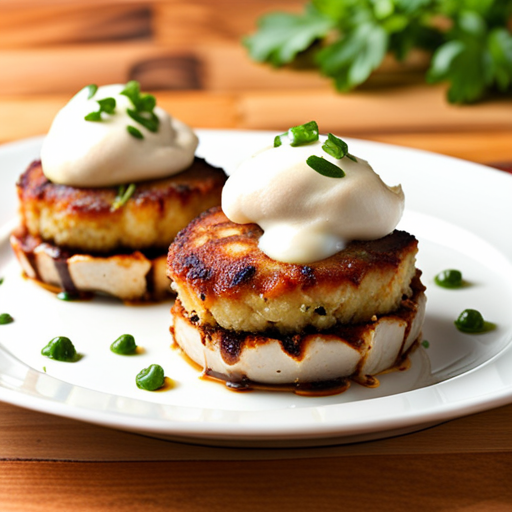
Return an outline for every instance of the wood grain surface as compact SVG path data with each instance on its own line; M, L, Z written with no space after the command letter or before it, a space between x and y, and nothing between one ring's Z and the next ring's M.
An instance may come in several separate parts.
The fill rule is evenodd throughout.
M401 66L389 58L366 85L347 95L336 94L328 81L311 70L273 69L251 62L241 43L243 36L255 30L258 15L273 10L301 11L303 0L88 0L0 0L0 144L46 133L56 113L75 92L90 82L101 84L139 80L144 89L155 93L160 105L195 128L284 130L293 125L316 119L322 131L423 149L483 163L509 165L512 161L512 98L503 97L466 107L447 105L444 85L432 87L424 84L425 56L418 53ZM217 448L157 439L31 411L0 402L0 512L51 511L224 511L228 509L250 511L369 510L385 511L488 512L512 510L512 405L465 417L407 435L364 443L304 449Z

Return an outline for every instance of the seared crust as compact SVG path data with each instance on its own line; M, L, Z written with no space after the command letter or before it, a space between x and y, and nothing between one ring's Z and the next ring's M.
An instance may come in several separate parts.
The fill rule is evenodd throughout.
M234 385L251 387L252 383L276 385L291 385L295 391L302 389L305 384L323 382L327 388L333 385L337 387L347 378L372 386L377 384L373 376L398 365L421 334L426 300L423 286L417 275L412 282L413 295L403 300L397 310L368 322L357 324L337 324L323 332L309 329L305 332L287 336L273 331L257 333L228 331L218 326L214 327L198 325L197 317L190 317L177 299L172 309L174 339L184 352L208 374L225 380Z
M255 224L238 225L229 221L218 206L201 215L179 233L169 250L168 261L168 274L183 306L190 316L197 316L200 324L214 326L236 331L261 332L271 329L284 333L299 333L309 325L317 329L326 329L337 323L350 323L367 322L375 315L385 314L396 309L404 296L411 296L410 284L415 274L415 256L417 252L417 240L407 232L397 231L379 240L350 243L346 249L327 259L306 265L287 264L272 260L259 250L258 241L263 231Z
M17 184L21 221L31 235L40 237L45 241L64 247L89 253L104 254L122 250L166 250L169 244L180 230L202 211L220 203L221 190L226 178L222 170L211 166L197 157L191 167L177 175L163 179L137 183L134 194L123 207L113 210L112 206L117 194L117 187L101 188L78 188L51 183L43 174L40 162L34 162L20 178Z

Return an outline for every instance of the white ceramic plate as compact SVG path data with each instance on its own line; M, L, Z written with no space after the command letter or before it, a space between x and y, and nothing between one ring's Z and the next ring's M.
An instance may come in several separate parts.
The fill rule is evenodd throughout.
M453 418L512 402L512 238L509 233L512 216L512 176L485 167L431 153L349 139L351 153L367 159L388 184L402 183L406 196L406 212L399 227L415 234L421 243L418 265L422 270L428 298L424 337L431 345L414 351L409 371L382 375L380 388L368 389L355 384L344 394L326 397L306 397L282 392L234 392L217 383L203 380L170 345L169 322L170 303L148 306L128 306L103 297L87 302L65 302L23 277L9 247L8 234L16 222L15 180L31 160L38 157L42 138L36 138L0 147L0 277L5 278L0 288L0 313L9 312L16 321L0 327L0 399L24 407L113 427L152 435L212 444L284 446L341 443L384 437L418 429ZM201 145L198 152L211 162L232 169L239 159L272 142L273 134L262 132L219 131L200 130ZM142 391L135 386L135 374L153 362L162 365L174 384L173 389L154 393ZM481 335L461 334L454 328L454 321L464 308L480 309L486 319L497 324L497 330ZM41 356L41 348L54 336L69 336L84 358L75 363L61 363ZM440 289L433 282L434 275L445 268L459 268L472 286L459 290ZM145 353L130 357L114 355L109 349L111 342L123 333L132 333Z

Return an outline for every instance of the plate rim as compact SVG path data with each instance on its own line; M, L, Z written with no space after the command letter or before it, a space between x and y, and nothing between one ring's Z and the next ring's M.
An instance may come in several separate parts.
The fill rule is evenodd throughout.
M48 400L10 389L0 382L0 400L30 409L115 428L126 430L159 434L170 434L193 439L223 439L235 441L244 441L248 440L263 441L289 439L300 439L304 440L337 437L348 437L381 432L406 427L420 427L427 424L437 423L512 403L512 383L494 391L492 397L485 395L465 400L441 403L434 412L428 411L421 412L417 410L398 416L380 418L380 420L369 424L367 420L355 420L343 424L335 423L314 424L315 430L311 431L311 425L251 425L236 423L199 424L196 422L175 424L168 420L158 420L136 419L132 416L115 415L107 411L74 408L58 402L51 402L54 406L53 410L47 410ZM388 396L368 399L352 403L359 403L365 402L371 406L374 401L381 403L396 401L396 397L414 401L419 394L427 392L431 388L438 390L454 382L473 377L490 365L505 357L512 361L512 347L509 343L503 350L472 370L427 387ZM346 137L348 141L357 141L366 145L402 151L412 154L422 154L434 156L471 167L479 172L490 172L497 176L508 176L512 186L512 176L504 172L485 165L419 149L390 144ZM35 136L0 145L0 157L6 152L17 152L29 147L40 145L45 136ZM199 137L211 134L221 135L238 134L249 136L255 133L262 135L276 133L269 130L197 129ZM324 405L308 409L347 408L351 403ZM34 372L47 378L59 380L29 367L18 360L30 372ZM6 350L0 344L0 355L6 358Z

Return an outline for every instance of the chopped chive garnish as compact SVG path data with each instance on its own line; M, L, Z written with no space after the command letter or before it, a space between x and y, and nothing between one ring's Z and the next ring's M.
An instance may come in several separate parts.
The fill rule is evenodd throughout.
M155 97L149 94L140 94L140 84L136 81L129 81L126 85L124 90L120 93L128 97L135 108L139 112L152 112L156 105L156 101Z
M128 115L134 120L152 132L157 132L159 127L159 120L157 116L152 112L148 112L140 113L136 111L131 109L127 109Z
M108 114L113 114L115 110L116 106L116 102L114 98L109 97L97 101L99 107L98 111L87 114L84 118L86 121L90 121L97 122L102 121L101 113L104 112Z
M315 155L311 155L306 161L307 165L320 174L327 177L336 178L341 178L345 176L345 172L340 168L329 161Z
M95 84L89 84L91 85L87 85L84 89L87 89L88 91L88 99L91 99L96 93L98 89L98 86Z
M108 114L112 114L114 112L116 105L116 101L113 97L108 97L97 101L100 107L100 111L104 112Z
M156 98L152 95L148 94L144 94L139 96L139 99L138 110L142 112L152 112L154 109L156 105Z
M424 348L429 348L430 344L428 340L423 340L421 344Z
M0 279L0 285L3 284L4 280L4 279L2 276Z
M302 125L291 127L288 131L281 135L276 136L274 140L274 147L278 147L284 143L288 143L294 147L309 144L318 140L319 138L319 131L317 123L315 121L311 121Z
M126 127L129 134L138 139L143 139L144 137L141 131L135 127L130 125L126 125L128 126Z
M124 95L130 99L130 100L136 109L139 101L140 91L140 84L136 81L129 81L123 90L120 94Z
M127 96L135 109L127 109L128 115L134 120L152 132L157 132L159 128L159 118L153 111L156 105L156 101L155 97L149 94L140 94L140 84L136 81L129 81L120 94ZM128 129L129 133L133 136L140 139L143 137L141 132Z
M339 138L334 136L332 133L328 133L328 137L324 144L322 145L322 149L328 154L333 157L337 159L341 159L348 154L348 146L346 142Z
M84 118L86 121L90 121L97 122L102 121L101 112L102 111L95 111L97 112L92 112L86 115Z
M287 137L287 133L283 133L285 134L277 135L274 139L274 147L278 147L282 145L282 141L281 138Z
M127 186L123 184L119 187L117 195L111 208L112 212L124 206L134 193L137 186L133 183Z

